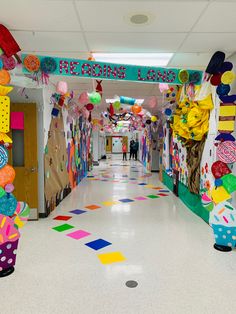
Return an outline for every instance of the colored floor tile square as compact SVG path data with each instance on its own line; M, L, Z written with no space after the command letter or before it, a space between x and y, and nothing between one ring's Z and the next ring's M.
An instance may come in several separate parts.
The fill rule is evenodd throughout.
M87 178L94 178L94 176L92 175L88 175Z
M160 190L162 188L160 187L153 187L152 189L156 190Z
M120 199L119 201L124 203L133 202L135 201L131 199Z
M148 184L146 183L140 183L137 185L145 186Z
M150 185L149 184L144 187L146 188L152 188L156 186Z
M167 193L168 192L169 193L171 191L167 190L163 190L165 189L158 191L161 192Z
M84 207L90 210L95 210L102 207L95 205L89 205Z
M136 180L136 178L130 178L130 180Z
M111 264L113 263L125 261L126 259L123 255L122 253L118 252L110 252L112 253L108 253L98 254L98 258L99 258L102 264Z
M97 251L98 250L108 246L112 244L112 243L109 242L105 240L101 239L97 239L97 240L87 243L85 245Z
M71 216L57 216L52 219L55 220L67 221L73 217Z
M127 175L122 175L123 178L124 176L124 178L129 176Z
M119 203L116 201L106 201L101 203L105 206L111 206Z
M102 179L101 181L105 182L109 181L107 179Z
M157 195L147 195L147 197L152 199L159 198Z
M77 215L82 214L86 212L85 210L75 209L77 210L73 210L69 212L75 214Z
M56 231L61 232L72 229L73 227L74 229L74 226L67 224L64 224L51 228Z
M163 196L170 196L168 194L160 193L159 193L156 195Z
M67 236L72 238L76 240L79 240L80 239L88 236L92 234L83 230L78 230L76 231L75 231L66 235Z
M141 196L139 197L135 197L135 199L140 201L145 200L147 200L147 198Z

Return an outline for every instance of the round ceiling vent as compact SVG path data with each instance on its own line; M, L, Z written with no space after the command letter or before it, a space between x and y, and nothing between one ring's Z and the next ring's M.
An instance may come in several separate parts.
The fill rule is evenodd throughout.
M144 12L135 12L137 13L132 13L126 16L125 17L125 21L130 24L134 26L134 25L137 26L148 25L153 21L154 17L152 14Z

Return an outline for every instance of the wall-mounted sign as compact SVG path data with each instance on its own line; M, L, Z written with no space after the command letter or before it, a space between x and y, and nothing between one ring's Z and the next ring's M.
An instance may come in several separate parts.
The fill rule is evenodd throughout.
M128 81L148 83L152 83L156 82L163 83L176 84L181 85L182 83L179 73L183 70L181 69L169 68L153 67L118 64L100 62L76 59L72 59L55 57L37 56L40 61L40 64L44 65L46 60L47 63L54 64L53 71L49 71L51 75L74 76L87 78L104 79L111 80ZM189 79L189 83L201 84L203 72L196 70L187 70ZM23 63L23 74L29 74L29 72L24 65L24 60L28 55L24 54L22 55ZM41 67L41 71L44 72L45 66Z

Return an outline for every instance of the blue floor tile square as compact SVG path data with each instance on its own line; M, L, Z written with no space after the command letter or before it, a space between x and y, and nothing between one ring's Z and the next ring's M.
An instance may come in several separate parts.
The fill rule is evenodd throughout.
M130 202L134 202L134 200L130 199L121 199L118 201L126 203Z
M139 183L138 185L145 186L143 185L147 185L147 183Z
M82 214L88 211L77 209L71 211L69 212L77 215Z
M112 244L112 243L109 242L105 240L101 239L97 239L97 240L87 243L85 245L97 251L98 250L103 248Z

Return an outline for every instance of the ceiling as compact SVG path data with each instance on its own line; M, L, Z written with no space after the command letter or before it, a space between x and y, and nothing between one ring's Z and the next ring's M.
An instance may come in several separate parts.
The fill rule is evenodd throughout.
M10 29L24 52L32 52L38 54L87 59L90 52L172 52L173 56L167 67L204 69L213 53L217 50L224 50L228 57L236 52L236 0L177 0L173 1L145 0L88 0L84 1L60 0L21 1L17 0L9 0L1 2L0 21ZM102 85L107 97L111 97L115 94L141 98L156 95L161 98L156 84L127 83L107 81ZM70 79L69 82L72 88L80 90L92 89L92 80L80 79ZM134 14L145 14L149 16L150 22L144 25L134 25L130 23L129 17Z

